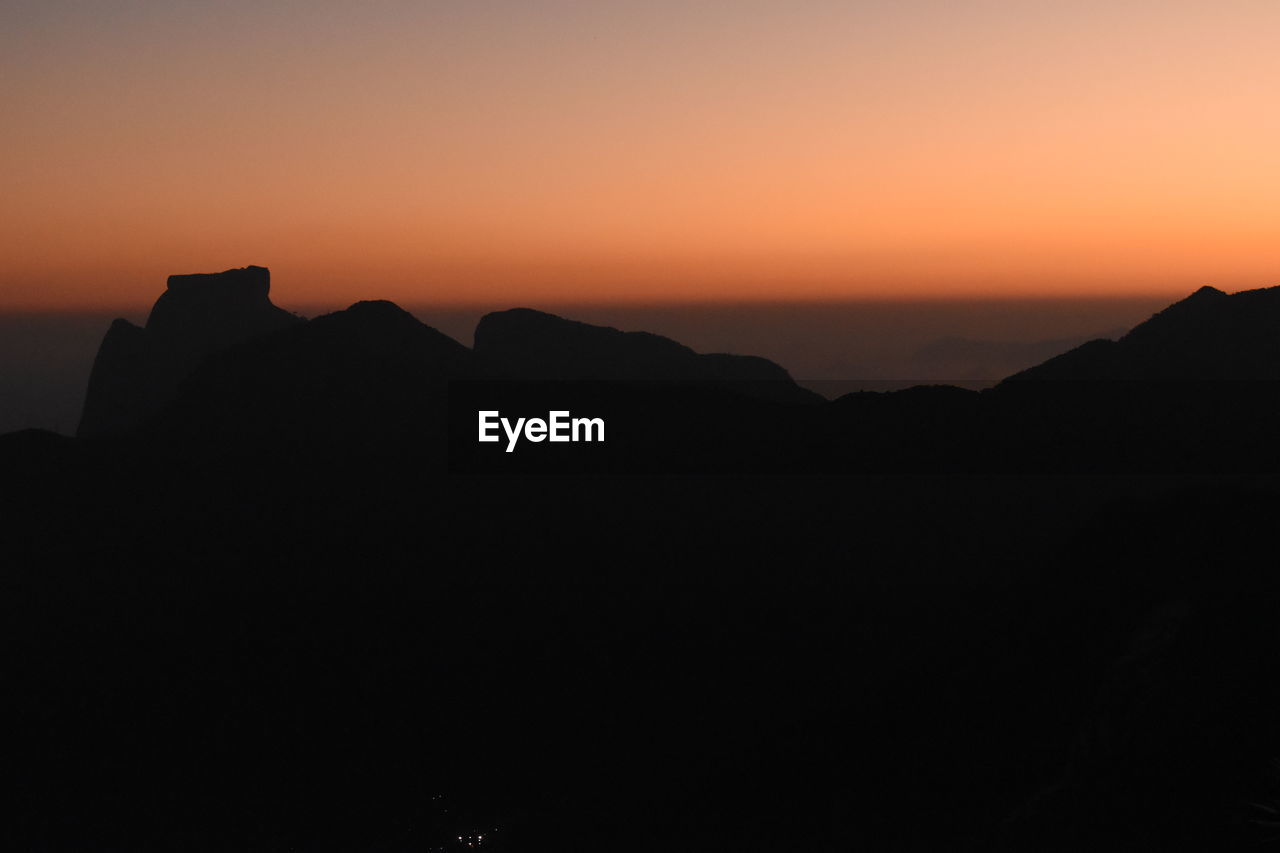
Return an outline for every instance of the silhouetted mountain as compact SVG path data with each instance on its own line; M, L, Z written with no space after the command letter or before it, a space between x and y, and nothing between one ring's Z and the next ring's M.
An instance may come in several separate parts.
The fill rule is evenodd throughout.
M157 300L143 329L123 319L116 319L104 337L93 366L78 432L82 438L124 433L161 409L174 395L181 381L209 356L227 347L302 322L300 318L273 305L269 298L269 270L252 266L213 274L174 275L168 278L167 290Z
M449 443L453 463L498 471L677 471L732 472L748 462L754 471L925 473L932 471L1109 471L1206 470L1269 465L1278 451L1253 439L1273 428L1273 383L1247 394L1212 383L1167 385L1178 377L1265 376L1274 371L1276 290L1226 295L1208 288L1162 312L1116 341L1093 341L978 394L942 387L853 394L827 405L769 360L744 356L700 354L666 337L580 323L526 308L491 313L476 327L474 352L387 302L364 302L305 324L267 302L265 271L175 278L145 330L118 323L102 346L86 411L86 435L106 400L147 416L149 434L223 441L231 436L310 446L332 443L390 450L400 443L438 458ZM604 417L613 425L608 443L589 452L544 444L535 453L505 454L505 441L483 446L475 442L475 412L495 409L525 417L541 417L553 408ZM268 307L264 323L280 321L285 327L231 344L231 330L246 328L241 303ZM160 379L155 354L181 348L180 329L204 330ZM1077 379L1067 389L1024 380L1055 376ZM1147 380L1141 387L1116 385L1114 377ZM205 350L202 366L190 364Z
M764 358L726 354L700 354L668 338L645 332L624 332L615 328L590 325L530 309L521 308L487 314L480 321L475 332L475 353L495 372L516 378L550 380L656 381L691 381L714 384L750 396L782 402L819 403L822 397L795 384L784 368Z
M171 436L203 436L214 441L240 436L287 442L325 442L351 451L350 442L398 442L420 447L441 441L448 381L475 376L474 356L469 349L387 301L366 301L218 352L192 373L172 402L147 426L150 431Z
M1243 291L1231 295L1207 286L1158 313L1115 341L1097 339L1008 378L1009 382L1050 379L1191 381L1216 380L1280 380L1280 287Z

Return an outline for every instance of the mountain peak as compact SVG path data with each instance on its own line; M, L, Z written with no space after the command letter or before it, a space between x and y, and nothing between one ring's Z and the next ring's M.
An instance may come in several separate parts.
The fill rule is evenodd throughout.
M1080 347L1011 378L1018 379L1104 379L1215 380L1274 379L1280 377L1280 287L1228 293L1206 285L1134 327L1110 347L1095 343Z
M386 300L363 300L352 304L342 313L351 318L374 320L394 319L399 320L407 317L417 322L410 313L392 301Z
M273 305L269 299L270 273L266 267L249 266L217 273L172 275L168 277L166 290L155 303L146 323L147 330L163 336L199 340L198 349L208 349L227 345L256 332L259 326L276 326L286 323L291 315Z
M1202 300L1208 298L1216 298L1228 296L1224 291L1208 285L1204 285L1198 289L1186 299L1197 299Z
M192 292L211 289L226 291L248 291L265 297L269 291L270 281L270 273L268 268L254 265L227 270L217 273L173 274L167 277L167 289L179 292Z

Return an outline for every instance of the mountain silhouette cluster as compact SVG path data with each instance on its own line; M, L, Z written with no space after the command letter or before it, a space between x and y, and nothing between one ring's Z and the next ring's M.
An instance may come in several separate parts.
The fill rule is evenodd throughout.
M92 371L79 437L143 435L188 440L311 443L349 442L349 446L387 447L387 436L467 472L488 468L558 471L893 473L970 472L1249 472L1275 452L1263 439L1280 425L1272 381L1280 377L1280 288L1228 294L1205 287L1117 339L1091 341L982 392L939 386L850 394L830 403L796 384L782 367L760 357L699 353L660 335L595 326L524 308L484 315L476 328L474 349L463 346L389 302L365 302L307 322L270 304L268 270L252 267L211 275L173 276L143 330L118 319L104 338ZM540 455L499 460L474 441L475 411L505 405L530 414L550 403L612 417L614 440L589 455L546 446Z
M1090 850L1259 849L1280 824L1280 605L1270 553L1280 471L1280 287L1232 294L1205 287L1114 340L1090 341L981 392L940 385L822 400L762 357L699 353L662 336L595 326L521 307L484 316L469 348L387 301L370 301L307 320L272 305L265 267L171 278L142 329L118 319L101 341L76 438L32 430L0 436L0 523L5 539L6 818L0 832L10 849L57 850ZM605 420L603 444L480 444L479 410L533 418L558 409Z

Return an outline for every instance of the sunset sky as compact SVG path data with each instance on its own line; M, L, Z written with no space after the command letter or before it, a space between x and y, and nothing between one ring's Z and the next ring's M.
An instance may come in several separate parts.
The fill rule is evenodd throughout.
M417 303L895 298L1183 293L1207 282L1229 290L1280 283L1280 4L1270 0L1047 2L1004 0L788 0L504 1L0 0L0 175L0 308L83 308L150 303L169 274L260 264L273 269L275 298L283 304L384 297Z

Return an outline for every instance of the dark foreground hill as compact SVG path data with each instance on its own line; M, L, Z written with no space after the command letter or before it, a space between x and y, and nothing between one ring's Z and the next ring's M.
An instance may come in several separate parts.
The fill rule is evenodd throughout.
M472 351L390 304L379 301L249 334L211 334L208 352L132 428L86 440L29 432L0 437L0 523L4 536L7 817L0 830L11 849L74 850L1089 850L1254 849L1271 836L1280 796L1280 646L1270 540L1277 499L1273 391L1261 366L1237 380L1225 355L1185 382L1169 374L1056 381L1034 371L987 393L933 387L816 402L767 361L695 354L676 343L522 311L486 317ZM479 406L532 415L555 406L605 417L604 444L492 446L475 441ZM1163 346L1198 353L1253 339L1195 296L1170 334L1114 344L1153 359ZM1270 302L1252 296L1247 320L1263 329ZM212 331L222 323L209 316L184 321Z

